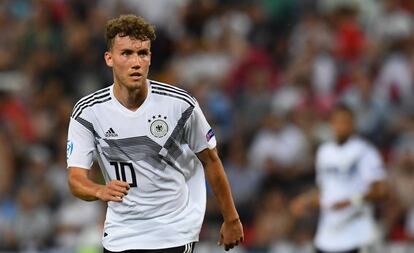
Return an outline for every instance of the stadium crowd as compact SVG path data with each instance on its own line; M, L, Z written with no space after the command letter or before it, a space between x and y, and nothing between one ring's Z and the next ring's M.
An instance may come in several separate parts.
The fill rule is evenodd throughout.
M414 89L414 2L409 0L277 0L150 0L89 0L1 0L0 8L0 251L99 252L105 208L105 203L80 201L71 195L66 184L66 139L68 122L73 105L83 95L112 83L110 69L105 66L103 56L106 46L103 37L103 29L107 20L122 13L140 14L156 26L157 38L152 47L151 79L172 83L189 91L197 98L216 133L221 154L245 228L246 240L235 252L310 253L318 212L310 212L304 217L294 217L288 209L290 200L298 194L314 186L314 153L320 143L331 138L327 120L331 108L338 102L345 102L355 111L358 132L378 147L385 161L392 191L388 200L376 207L384 252L407 252L414 239ZM217 205L209 193L206 217L196 252L222 252L215 244L221 222ZM94 167L95 180L100 180L99 168Z

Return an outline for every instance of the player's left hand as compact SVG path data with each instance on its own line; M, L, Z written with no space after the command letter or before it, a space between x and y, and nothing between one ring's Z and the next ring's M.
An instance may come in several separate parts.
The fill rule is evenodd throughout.
M228 222L223 222L220 232L220 239L218 243L219 246L223 245L225 250L227 251L231 249L243 242L244 238L243 227L241 222L240 219L238 219Z
M349 200L345 200L337 202L332 206L332 209L336 210L340 210L348 207L351 206L351 201Z

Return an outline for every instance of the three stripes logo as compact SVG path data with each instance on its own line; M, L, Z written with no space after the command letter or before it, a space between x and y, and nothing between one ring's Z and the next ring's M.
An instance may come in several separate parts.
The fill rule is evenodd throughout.
M105 132L105 137L118 137L118 134L116 133L115 132L112 128L109 128L109 130Z
M151 83L152 93L160 95L169 96L184 101L190 105L191 107L195 107L196 103L196 102L195 98L186 91L184 90L171 85L166 84L151 80L150 83Z
M86 108L91 107L97 104L103 103L108 101L111 100L110 91L110 87L109 87L102 89L95 92L83 98L76 103L73 110L71 117L75 119L77 119L82 113Z

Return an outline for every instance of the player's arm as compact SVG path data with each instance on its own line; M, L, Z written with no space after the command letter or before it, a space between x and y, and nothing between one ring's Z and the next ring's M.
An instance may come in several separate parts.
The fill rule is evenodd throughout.
M300 195L292 200L290 204L290 210L294 215L299 217L303 216L306 212L319 208L320 202L320 195L318 190L317 189L313 189Z
M367 191L350 197L350 198L339 202L334 204L333 207L335 209L341 209L351 205L356 206L360 205L366 202L377 202L383 200L387 197L388 193L388 185L386 181L386 174L382 159L378 151L374 149L370 149L364 153L359 165L360 178L368 185Z
M89 169L93 163L93 151L95 150L94 137L92 131L81 122L87 122L87 115L83 121L79 121L71 117L68 130L68 145L67 152L68 174L68 183L70 190L74 196L87 201L99 200L108 201L122 201L122 197L126 194L129 187L128 183L123 182L116 180L111 181L106 185L100 185L91 180L88 175Z
M98 184L91 180L88 175L89 170L81 168L75 167L70 167L68 175L68 182L71 193L75 196L83 200L88 201L100 200L105 201L109 201L122 202L123 196L127 194L129 189L129 183L117 180L113 180L105 185Z
M366 193L360 195L356 195L352 197L349 199L338 202L333 205L334 210L335 209L340 209L353 205L359 205L365 202L370 202L374 203L383 200L388 194L388 186L385 180L379 180L381 181L376 181L371 183L369 189Z
M212 189L217 200L224 220L221 230L221 237L219 243L220 245L224 245L226 251L232 248L244 240L243 228L239 216L234 204L229 183L225 174L224 169L216 149L210 149L208 148L196 154L202 163L204 168L207 180Z
M364 195L363 196L363 201L371 202L375 202L380 201L384 199L388 196L388 183L384 180L380 180L382 181L378 181L371 183L370 188L370 190Z

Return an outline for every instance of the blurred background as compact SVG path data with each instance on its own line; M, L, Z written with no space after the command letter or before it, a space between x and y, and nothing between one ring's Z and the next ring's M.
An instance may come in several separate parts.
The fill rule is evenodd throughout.
M111 70L104 65L104 27L107 19L126 13L141 15L157 27L157 39L153 45L150 78L174 84L190 91L199 101L219 140L219 148L245 228L245 244L232 252L261 253L310 253L318 212L312 210L304 217L293 217L288 208L291 199L314 186L314 153L319 144L332 136L327 121L328 113L336 102L345 102L355 110L358 132L378 147L385 161L392 190L391 198L376 207L382 239L379 243L380 252L403 253L414 252L414 125L414 1L407 0L133 0L0 0L0 252L101 252L102 225L105 213L105 203L80 201L70 195L66 181L66 140L69 117L75 101L92 91L112 84ZM206 216L196 253L224 252L216 244L222 219L214 199L210 193Z

